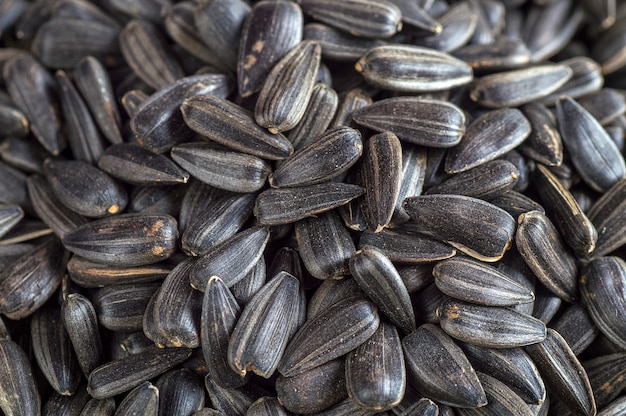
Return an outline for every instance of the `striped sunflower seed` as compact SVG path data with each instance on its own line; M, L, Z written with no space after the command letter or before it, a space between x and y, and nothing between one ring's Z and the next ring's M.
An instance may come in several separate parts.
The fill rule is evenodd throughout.
M296 2L290 2L263 1L255 4L247 16L242 26L237 66L238 93L243 97L247 97L260 90L267 75L277 62L301 41L303 36L303 17L301 8ZM229 44L228 49L233 45Z
M6 205L0 203L0 237L4 236L22 220L24 216L24 211L19 206L15 205Z
M324 134L330 125L338 107L339 99L337 93L331 88L322 83L318 82L313 87L308 105L302 118L298 124L289 132L287 137L292 144L295 150L299 150L304 147L315 141Z
M493 262L499 260L510 247L515 231L515 220L505 211L487 202L466 196L440 194L442 195L425 195L407 198L402 206L416 223L425 227L438 238L469 255L483 261Z
M511 306L516 304L527 303L534 300L534 295L531 290L516 282L508 276L493 267L474 260L461 258L452 258L437 263L433 269L433 273L435 284L443 293L460 300L488 306Z
M396 269L389 259L380 251L372 249L355 251L350 258L350 272L361 289L377 306L382 313L394 324L407 334L413 332L416 328L415 318L408 291Z
M153 416L158 415L159 393L158 389L148 381L145 381L134 388L126 395L115 411L115 416L129 416L133 415L148 416Z
M214 95L200 95L185 99L180 108L185 122L191 129L216 142L233 149L263 158L273 160L283 159L293 154L293 145L281 134L271 134L256 123L251 114L239 106Z
M267 128L271 134L293 129L303 117L312 93L312 89L315 84L321 57L321 47L317 42L307 40L301 42L287 53L271 70L266 77L256 102L254 114L256 122L261 126Z
M441 304L438 311L441 326L444 331L453 337L462 341L487 348L509 348L529 345L543 341L546 337L546 327L543 322L531 316L516 311L510 308L474 305L469 303L448 299Z
M300 4L304 13L320 21L356 36L372 38L389 38L402 29L401 19L402 15L401 10L391 2L385 1L381 2L369 0L350 0L338 3L327 0L300 0Z
M624 244L626 240L622 230L626 225L623 220L624 217L622 213L626 207L623 205L626 200L626 180L621 180L614 185L596 201L589 211L588 216L595 226L598 233L598 238L593 256L603 256L613 251Z
M476 29L478 21L478 15L472 8L468 2L461 2L451 6L443 15L438 16L437 20L440 24L442 29L439 33L417 39L417 44L421 46L430 48L444 52L451 52L462 47L470 41Z
M142 329L144 313L149 301L159 288L159 283L144 283L142 284L127 284L107 286L96 291L93 297L93 304L97 314L100 325L113 331L123 331L127 332L138 331Z
M583 362L583 366L587 375L594 394L594 398L597 407L601 408L619 396L624 387L624 363L626 359L626 355L622 352L617 352L612 354L601 355Z
M378 328L371 337L358 347L347 355L345 362L346 374L346 385L349 397L362 408L370 410L380 410L389 409L398 405L404 396L407 380L403 352L400 338L394 326L382 321Z
M576 56L559 63L569 66L573 73L572 77L561 87L551 94L536 102L548 105L554 105L561 96L568 96L575 99L583 96L601 89L604 83L604 77L600 65L593 60L585 56Z
M203 408L205 403L204 381L199 376L187 369L180 369L176 370L172 370L164 374L156 381L155 386L158 390L159 394L159 414L168 415L190 415L194 412Z
M169 215L147 214L124 214L112 217L105 218L88 223L64 234L62 240L66 249L89 260L97 262L119 266L139 266L155 263L171 256L176 249L178 236L177 224L175 219Z
M27 136L30 131L30 126L25 114L13 106L5 105L0 105L0 127L6 136L23 137Z
M551 394L558 398L572 413L590 416L596 414L596 406L592 389L587 374L585 370L560 334L552 329L547 329L547 339L539 343L526 347L526 351L537 365Z
M207 374L205 378L205 388L208 393L212 405L219 410L219 415L237 416L245 414L247 410L255 400L251 395L241 389L229 389L221 387L214 382L210 374Z
M563 312L550 322L550 326L563 337L574 354L577 356L589 346L600 333L590 314L584 306L578 304L568 305Z
M352 119L352 113L358 109L373 104L373 100L367 92L360 88L357 88L350 90L341 96L341 101L330 127L350 126Z
M0 145L0 158L8 163L24 172L41 174L43 162L50 154L37 143L23 140L18 137L7 137Z
M358 60L368 49L378 46L383 45L384 41L368 38L359 37L346 33L327 25L318 23L309 23L304 26L304 38L318 42L322 49L322 57L326 59L351 62Z
M554 115L544 106L532 103L524 106L521 109L524 115L528 120L531 126L531 132L527 139L517 147L519 151L526 156L538 162L547 166L560 166L563 160L563 146L560 134L556 126L556 121Z
M533 211L520 215L518 221L518 227L515 237L516 246L523 259L541 283L553 293L564 300L571 302L578 298L577 279L578 269L573 255L563 242L555 227L545 214L537 211Z
M442 242L427 235L404 231L400 228L393 229L385 229L379 233L375 233L366 231L362 233L359 243L359 249L375 248L384 253L392 262L407 263L419 263L445 259L452 257L456 254L457 250L450 245Z
M484 406L487 402L486 395L474 369L461 349L452 339L437 326L430 324L424 324L403 339L402 343L407 365L415 387L424 394L441 403L463 408Z
M475 409L458 409L459 416L490 415L515 416L534 416L535 414L529 406L511 389L504 383L493 377L479 372L477 375L484 389L487 399L487 405L483 407Z
M476 73L482 72L514 69L525 66L530 62L530 52L524 43L519 39L510 39L501 37L488 44L470 44L463 47L452 52L452 55L462 60L472 67Z
M401 11L403 26L403 30L409 32L438 34L441 33L442 28L441 24L430 15L427 11L427 5L407 0L390 0L390 2L396 5Z
M428 92L446 90L467 84L473 80L473 71L466 63L446 53L427 48L417 46L396 44L376 47L371 49L363 55L355 65L356 70L364 77L367 82L377 87L394 91L409 92Z
M395 97L378 101L374 104L368 105L354 111L353 118L356 123L380 132L389 131L397 135L402 141L424 146L445 148L455 146L460 142L465 130L465 116L461 109L449 102L415 97Z
M602 88L601 90L594 92L579 98L578 101L598 122L604 126L610 123L623 114L626 110L626 104L624 96L616 90L609 88Z
M462 172L499 157L518 146L530 135L531 125L519 109L505 108L487 112L470 123L460 144L452 149L446 156L445 171L450 174Z
M0 409L7 415L36 415L40 414L41 408L41 398L35 380L34 374L29 360L26 354L18 344L10 340L0 339L0 364L5 370L4 377L0 377Z

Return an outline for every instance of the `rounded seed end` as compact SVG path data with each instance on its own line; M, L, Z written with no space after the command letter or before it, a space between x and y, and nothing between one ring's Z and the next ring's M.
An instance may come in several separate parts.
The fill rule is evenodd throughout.
M117 204L115 204L111 206L107 209L107 212L110 214L115 214L119 212L120 208L121 207Z

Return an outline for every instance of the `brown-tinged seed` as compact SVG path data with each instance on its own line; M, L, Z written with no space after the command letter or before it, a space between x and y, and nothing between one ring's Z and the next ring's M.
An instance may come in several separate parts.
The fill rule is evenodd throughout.
M402 344L408 369L414 384L422 393L441 403L457 407L475 407L484 406L487 402L487 398L474 369L461 349L452 339L437 326L430 324L424 324L414 332L403 339Z
M397 135L402 141L430 147L453 147L459 143L465 131L465 116L461 109L449 102L416 97L395 97L382 100L354 111L353 118L355 122L363 126L379 131L390 131Z
M143 214L125 214L93 221L64 234L63 243L68 250L89 260L97 262L119 266L139 266L155 263L170 257L174 252L177 245L178 233L176 220L169 215Z
M520 313L510 308L485 306L476 305L451 299L442 302L438 312L441 327L444 331L453 337L462 341L489 348L509 348L528 345L543 341L546 337L546 328L543 322L531 316Z
M625 386L625 369L626 355L622 352L616 352L616 353L598 356L582 363L589 380L597 407L602 408L614 399L620 395Z
M264 1L256 4L247 16L241 30L241 38L239 44L239 53L237 63L237 69L239 93L242 97L246 97L260 90L267 75L278 61L302 40L303 32L303 17L301 8L297 3L289 2Z
M561 335L549 328L547 332L547 338L542 342L524 348L539 368L550 393L556 397L574 414L591 416L596 414L596 406L592 389L586 372Z
M293 129L303 117L311 96L312 89L315 84L321 57L321 46L316 42L307 40L301 42L287 53L271 70L266 77L256 102L255 111L255 120L260 126L266 127L272 134Z

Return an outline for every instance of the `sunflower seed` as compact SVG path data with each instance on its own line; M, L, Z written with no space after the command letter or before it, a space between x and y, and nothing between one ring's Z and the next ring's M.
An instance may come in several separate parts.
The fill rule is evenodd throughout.
M592 389L585 370L562 337L552 329L548 329L546 339L540 343L526 347L526 351L531 357L539 369L551 394L558 398L566 407L576 414L587 415L596 415L596 406Z
M328 0L301 0L300 4L304 13L318 20L338 29L348 32L356 36L375 38L389 38L402 28L401 18L402 14L399 8L390 2L379 2L368 0L353 0L345 1L339 4Z
M62 415L67 415L78 416L87 403L91 399L86 389L83 384L73 396L65 396L61 395L56 392L53 392L45 403L41 412L43 416Z
M125 93L121 99L121 103L131 119L145 101L146 102L149 97L149 95L144 92L140 90L131 90Z
M422 47L409 45L386 45L373 48L364 54L355 65L356 69L365 79L369 83L380 88L404 92L424 92L445 90L464 85L472 81L473 75L472 69L464 62L446 53ZM445 72L446 76L442 76Z
M341 183L323 183L301 187L265 190L258 195L254 209L254 214L260 223L266 225L274 225L292 223L307 217L322 213L338 207L363 194L364 190L360 186Z
M7 137L0 145L0 157L6 162L24 172L31 173L42 173L42 169L43 161L50 155L37 143L23 140L17 137Z
M346 33L332 27L318 23L310 23L304 26L304 38L318 42L322 49L322 57L326 59L351 62L358 60L368 49L385 44L381 40L359 37Z
M330 127L350 126L352 121L352 115L357 109L371 105L373 101L366 91L358 88L349 91L342 96L339 106Z
M59 309L46 309L42 308L31 318L30 330L33 352L40 369L48 382L56 392L62 395L73 395L78 390L81 379L81 371L69 337L64 327Z
M617 182L626 176L626 167L624 159L614 143L599 123L581 106L569 97L562 97L557 102L557 117L561 134L566 148L571 156L572 162L583 179L590 187L597 191L606 191Z
M603 33L593 45L592 54L593 58L602 65L602 73L609 74L619 71L626 63L624 53L624 22L620 18L615 24Z
M40 414L41 406L41 400L31 365L26 354L18 344L10 340L0 339L0 364L5 370L5 376L0 378L0 408L6 415L36 415Z
M332 360L356 348L368 339L377 329L380 321L376 307L362 296L352 296L336 303L315 317L305 322L296 333L288 344L278 368L279 372L286 377L291 377ZM332 319L332 325L328 324Z
M463 2L452 5L443 15L438 16L437 20L443 29L438 33L430 36L419 38L415 44L426 47L445 52L451 52L462 47L469 42L474 34L478 21L478 16L468 2Z
M154 385L159 390L159 414L168 415L190 415L194 412L203 408L205 403L204 381L197 375L186 369L179 369L170 371L161 376Z
M598 356L584 362L583 366L588 376L590 384L594 394L596 406L601 408L620 395L621 392L624 388L625 380L624 363L626 360L626 355L620 352L612 354Z
M136 187L132 190L128 207L127 212L131 213L154 214L164 214L176 217L180 210L181 200L185 190L184 184L174 186L162 186Z
M476 73L482 72L514 69L525 66L530 62L530 53L527 47L521 40L517 39L498 38L493 42L486 44L470 44L463 47L452 52L452 55L462 60L472 67Z
M415 97L395 97L380 101L356 110L353 115L354 121L361 125L379 131L390 131L397 135L403 141L420 145L432 147L453 147L459 143L465 131L465 115L457 106L448 102Z
M161 349L154 347L147 351L109 362L93 370L89 377L87 390L92 397L99 399L105 399L133 389L142 383L165 372L184 361L191 355L191 350L184 348L171 348Z
M161 32L153 23L143 20L130 20L119 34L119 46L126 62L140 79L148 85L156 90L162 89L185 75L184 72L170 51Z
M246 305L264 284L267 276L266 265L264 257L261 257L249 273L241 280L230 287L231 292L239 304ZM269 275L275 275L275 273Z
M229 389L221 387L214 382L209 373L205 378L205 386L213 406L214 406L220 411L219 415L232 416L243 416L255 400L247 393L239 389Z
M60 285L68 256L57 238L50 238L38 245L31 251L21 256L3 271L0 275L0 313L11 319L22 319L32 314L42 306L53 294Z
M293 153L293 145L281 134L271 134L256 123L252 115L242 108L217 96L209 95L199 95L186 99L181 106L181 111L186 124L193 130L212 140L230 148L246 153L267 159L274 160L284 159Z
M93 304L96 310L99 322L102 326L113 331L125 331L127 332L138 331L142 329L144 312L151 298L159 288L158 283L145 283L141 284L128 284L108 286L98 290L93 297Z
M148 214L124 214L113 217L100 219L81 226L63 235L63 244L68 250L89 260L117 266L139 266L155 263L171 256L176 249L178 234L176 219L168 215Z
M516 416L534 416L534 413L528 405L512 390L504 383L493 377L479 372L477 375L485 391L487 399L487 405L476 409L458 409L459 416L489 415Z
M6 205L0 203L0 237L5 235L17 224L21 221L24 216L24 212L19 206L13 205Z
M498 196L489 199L488 202L508 212L513 218L517 218L522 214L531 211L535 211L544 212L543 207L537 202L523 194L512 190L509 190Z
M463 196L462 195L426 195L407 198L404 203L404 209L413 219L433 232L435 236L447 242L456 248L479 260L491 262L499 260L510 247L515 231L515 220L503 210L481 200Z
M550 322L550 326L563 337L574 354L577 356L588 347L599 334L600 332L586 308L578 304L574 304L568 306L563 312Z
M525 262L537 277L540 282L553 293L568 302L572 302L578 297L577 290L577 268L574 257L565 245L552 222L543 214L536 210L520 215L518 221L518 227L515 238L516 246Z
M290 339L297 328L296 323L299 308L304 308L304 304L292 301L298 296L299 286L298 279L286 272L280 272L259 290L243 310L232 332L228 348L228 361L232 368L244 376L249 371L268 379L275 371Z
M308 105L302 118L298 124L289 132L287 137L292 144L294 149L298 150L314 142L326 132L336 112L339 100L336 92L331 88L319 82L313 86L313 87Z
M416 327L415 318L409 294L397 271L389 259L380 251L372 249L355 251L350 258L350 272L362 290L378 307L385 316L407 334L413 332Z
M447 155L445 165L446 172L450 174L462 172L499 157L516 147L530 135L531 125L519 109L506 108L487 112L470 123L460 144L452 149Z
M0 105L0 128L2 128L3 134L5 136L26 137L30 131L29 122L25 114L16 108L5 105Z
M311 96L312 89L315 84L321 57L321 47L317 42L305 40L301 42L287 53L271 70L266 77L256 102L255 111L255 120L260 126L265 127L273 134L293 129L303 117Z
M579 104L583 106L597 121L604 126L612 122L626 111L626 103L623 95L614 89L604 88L598 91L593 92L578 99Z
M363 151L360 131L347 127L338 127L327 131L313 142L304 146L293 155L281 162L280 166L270 175L269 180L270 186L278 188L282 187L303 186L324 182L337 176L344 172L357 162Z
M559 166L563 160L563 146L560 134L556 126L556 120L552 113L545 107L541 105L532 103L524 106L521 109L524 115L528 120L531 126L531 132L527 139L518 147L519 151L526 156L542 164L549 166Z
M535 318L518 312L510 308L474 305L469 303L448 299L441 304L438 313L442 329L455 338L472 344L489 348L509 348L527 345L543 341L546 336L546 328L543 322ZM506 326L502 326L502 322L506 322Z
M564 85L551 94L542 99L538 100L538 103L549 105L554 105L560 97L565 96L572 98L577 98L601 89L604 83L604 78L599 64L586 56L578 56L559 62L572 68L573 76Z
M382 321L378 328L371 337L358 347L347 355L345 364L346 370L346 385L349 397L361 407L370 410L380 410L389 409L397 405L401 401L405 391L407 381L402 346L399 336L394 326Z
M484 406L487 402L487 398L474 369L461 349L455 344L453 340L438 327L430 324L424 324L414 332L403 339L402 344L409 373L412 377L413 383L422 393L442 403L457 407L475 407Z
M368 232L367 231L362 234L359 242L359 249L375 248L381 251L393 262L406 263L418 263L444 259L452 257L456 254L456 249L449 245L423 234L419 234L403 231L401 229L394 229L384 230L378 233Z

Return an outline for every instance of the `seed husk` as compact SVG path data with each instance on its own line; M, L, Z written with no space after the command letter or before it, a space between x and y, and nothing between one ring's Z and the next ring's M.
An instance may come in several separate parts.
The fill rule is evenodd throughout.
M160 349L155 346L144 352L109 362L93 370L89 377L87 390L92 397L99 399L105 399L133 389L142 383L165 372L184 361L191 355L191 350L184 348L168 348Z
M487 348L509 348L529 345L543 341L546 336L546 328L543 322L531 316L520 313L510 308L485 306L476 305L452 299L448 299L441 304L438 311L441 326L444 331L453 337L462 341Z
M470 123L460 144L454 148L447 154L445 164L445 171L450 174L462 172L499 157L518 146L530 135L531 125L519 109L505 108L487 112Z
M139 331L142 329L144 313L149 301L159 288L158 283L145 283L141 284L127 284L107 286L96 291L93 297L93 305L96 310L99 322L102 326L113 331L123 331L128 332Z
M541 65L484 76L478 79L474 84L470 93L471 99L486 107L493 108L513 107L528 103L546 96L559 88L572 77L573 72L568 66L560 64L553 65Z
M457 407L477 407L484 406L487 402L487 398L475 371L459 346L455 344L453 340L437 326L430 324L424 324L403 339L402 344L408 369L414 384L421 392L441 403Z
M464 61L473 68L476 73L491 71L514 69L527 65L530 60L530 52L524 43L519 39L510 39L503 37L487 44L470 44L463 47L452 52L452 55Z
M36 246L32 251L21 256L3 271L0 275L0 313L11 319L22 319L34 313L52 296L60 284L68 257L62 246L57 238L50 238Z
M319 43L322 49L322 57L328 59L351 62L358 60L368 49L385 44L380 40L354 36L324 24L318 23L309 23L304 26L304 38L308 40L313 40Z
M64 300L61 310L61 315L64 326L70 339L83 374L87 377L91 371L103 363L104 359L104 354L98 326L98 320L95 309L90 300L86 297L77 293L72 293Z
M546 390L542 379L536 366L528 355L522 348L487 348L481 347L464 342L461 346L470 361L476 370L489 375L497 379L506 385L528 404L541 404L546 398Z
M559 166L563 161L563 146L560 134L556 125L556 121L553 115L546 107L539 104L530 103L520 108L531 125L531 133L523 143L519 145L518 150L526 156L538 162L547 166Z
M255 120L260 126L265 127L272 133L282 132L291 129L297 125L302 118L309 102L316 79L321 57L321 47L317 42L305 40L301 42L287 53L272 69L268 74L257 99L255 109Z
M359 60L355 66L368 83L380 88L404 92L428 92L446 90L467 84L473 80L473 71L466 63L446 53L423 47L408 45L385 45L370 49Z
M588 94L578 99L578 103L584 107L597 121L604 126L609 124L623 114L626 110L626 103L622 94L615 90L610 88L602 88L601 90Z
M352 296L336 303L315 317L307 321L301 326L288 344L278 368L279 372L286 377L291 377L330 361L356 348L368 339L377 329L380 321L376 307L362 296Z
M395 267L387 257L379 251L374 249L356 250L350 258L350 272L361 289L377 306L386 317L406 334L413 332L417 328L409 294Z
M365 189L357 185L338 183L322 183L320 184L291 188L271 189L265 190L258 195L253 212L258 221L264 225L275 225L292 223L307 217L322 213L338 207L363 194Z
M177 370L172 370L164 374L156 381L155 386L159 392L159 414L168 415L190 415L194 412L203 408L205 403L204 381L199 376L187 369L179 369Z
M41 398L35 380L31 364L24 350L16 343L10 340L0 339L0 364L5 370L4 377L0 377L0 408L7 415L39 415L41 407Z
M427 228L438 238L469 255L482 261L493 262L499 260L510 247L515 231L515 221L507 212L495 206L481 200L465 196L440 194L442 195L425 195L407 198L403 205L407 213L419 224Z
M437 20L443 29L439 33L418 39L417 43L418 45L444 52L452 52L460 48L469 42L475 32L479 18L468 2L453 4L446 12L437 18Z
M42 308L35 313L30 323L30 332L34 356L43 374L48 382L56 392L62 395L73 395L78 390L82 375L80 368L69 337L64 327L60 310Z
M563 312L550 321L550 326L563 337L574 354L577 356L589 346L600 333L592 318L586 307L578 304L568 305Z
M405 391L407 380L401 341L396 328L391 324L382 321L375 333L361 345L347 355L346 360L346 385L349 397L361 407L370 410L380 410L389 409L400 403Z
M0 237L5 235L21 221L24 216L24 212L19 206L15 205L6 205L0 203Z
M363 151L363 146L361 138L361 133L357 130L347 127L340 127L328 130L312 142L304 146L290 157L281 162L280 166L269 176L269 184L275 188L310 185L327 181L343 173L356 163Z
M266 264L263 256L261 257L252 269L243 279L231 286L230 290L237 301L241 305L246 305L258 290L262 287L266 280L268 274L266 270Z
M550 393L554 394L565 406L575 414L588 415L596 415L596 406L591 386L585 370L559 333L549 328L547 332L547 339L537 344L526 347L526 351L537 365L544 379Z
M50 154L37 143L29 141L25 141L18 137L7 137L0 145L0 158L8 163L24 172L31 173L42 173L42 163Z
M593 321L604 335L616 344L622 346L626 345L622 320L618 318L624 306L623 299L623 288L626 277L626 265L620 257L602 257L592 261L583 268L579 280L582 299Z
M457 299L487 306L510 306L534 301L534 295L531 290L516 282L508 276L493 267L471 259L453 258L438 262L433 269L434 280L438 288L447 295Z
M295 233L298 243L300 255L308 272L317 279L338 279L350 273L348 263L351 254L355 251L355 246L348 231L335 211L329 211L300 220L295 225Z
M119 46L125 60L139 78L148 85L156 90L162 89L185 75L183 71L167 45L161 32L154 24L145 20L130 20L119 34Z
M272 134L257 124L251 114L243 108L214 95L200 95L185 99L180 108L185 122L191 129L216 142L233 149L269 160L281 160L293 154L293 145L281 134Z
M74 74L76 85L102 133L110 143L114 144L123 142L121 131L121 118L110 78L102 62L92 56L86 56L77 63Z
M362 233L359 243L359 249L375 248L384 253L388 258L394 262L405 263L419 263L445 259L452 257L456 254L457 250L450 245L442 242L427 235L404 231L400 228L395 229L386 229L378 233L366 231Z
M506 384L495 378L479 372L477 375L484 389L488 401L487 405L476 409L459 409L458 413L462 416L487 415L518 416L531 416L535 414L529 406L511 389Z
M247 380L229 366L227 355L228 346L233 330L241 313L241 309L237 302L222 280L218 276L213 276L208 281L203 298L201 321L201 343L203 355L209 372L214 382L225 388L235 388L243 386Z
M63 235L63 243L66 249L91 261L118 266L140 266L155 263L170 257L176 249L178 234L176 219L168 215L148 214L124 214L94 221L81 226Z
M219 415L236 416L244 415L247 410L255 400L250 395L241 389L229 389L221 387L215 383L210 374L205 375L205 387L208 393L210 399L213 406L219 410Z
M303 17L301 8L297 3L289 2L285 3L272 1L264 1L256 4L251 10L242 26L237 67L237 76L239 93L242 97L246 97L260 90L267 75L277 62L302 40L303 32Z
M30 131L29 122L25 114L13 106L5 105L0 105L0 127L2 130L4 135L8 136L23 137L27 136Z
M545 215L537 211L531 211L521 215L518 220L518 227L515 239L516 246L525 262L543 285L547 287L550 291L564 300L571 302L578 298L577 281L577 268L573 254L564 244L554 225Z
M193 17L198 34L212 53L231 70L237 69L237 50L232 50L232 45L239 45L241 30L243 23L251 8L246 2L239 0L236 1L224 0L208 2L197 5Z
M367 92L360 88L355 88L345 93L341 98L340 104L330 127L350 126L352 121L352 115L357 109L368 106L373 104L373 100Z
M265 396L260 398L250 405L250 406L246 412L249 416L287 416L288 414L281 404L277 398Z
M304 13L328 25L347 32L353 35L370 38L389 38L402 28L401 20L402 14L400 9L390 2L378 2L370 0L350 0L338 3L327 0L301 0L300 4Z
M29 120L31 130L41 145L53 155L58 155L67 145L65 136L61 134L60 129L61 123L59 111L59 105L55 93L54 79L40 63L30 54L20 54L6 62L3 69L3 76L6 87L13 101Z
M600 65L593 60L585 56L575 56L575 57L559 62L559 64L567 65L573 72L572 77L561 87L551 94L536 101L539 103L547 105L554 105L560 97L567 96L576 99L583 96L601 89L604 84L604 77Z
M330 125L338 107L339 99L337 93L331 88L321 82L317 82L313 87L308 105L302 118L298 124L288 133L287 138L292 144L295 150L299 150L315 141L324 134Z
M250 272L262 255L269 238L269 228L256 226L242 231L225 241L215 246L203 256L196 261L191 272L190 282L193 288L203 291L206 287L209 280L212 276L219 276L225 283L229 287L241 280Z
M493 198L488 199L488 202L508 212L513 218L517 218L522 214L531 211L545 212L542 206L532 199L521 193L509 189L502 194Z
M596 230L593 224L582 210L571 194L546 167L539 164L535 166L534 177L537 188L541 196L541 200L549 215L555 220L555 224L564 240L574 251L580 257L586 257L594 251L598 235Z
M423 146L447 148L457 145L465 132L465 115L457 106L449 102L416 97L395 97L382 100L354 111L353 120L360 125L379 131L389 131L394 133L403 141Z
M563 97L557 100L557 116L559 127L563 141L568 152L571 156L571 161L586 184L596 191L604 192L626 176L626 166L623 158L617 147L597 120L579 104L569 97Z
M286 272L280 272L261 288L244 308L232 332L228 348L228 362L243 378L249 370L262 377L269 378L274 373L289 341L297 328L296 323L300 308L304 308L304 304L300 305L298 301L293 300L298 297L299 285L298 279Z
M594 394L594 399L598 408L602 408L615 398L619 396L624 387L624 363L626 359L626 355L622 352L618 352L610 354L601 355L583 362L583 366L588 377Z

